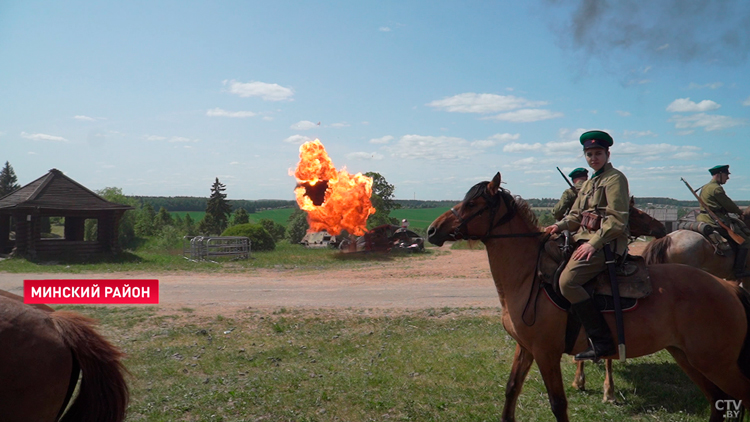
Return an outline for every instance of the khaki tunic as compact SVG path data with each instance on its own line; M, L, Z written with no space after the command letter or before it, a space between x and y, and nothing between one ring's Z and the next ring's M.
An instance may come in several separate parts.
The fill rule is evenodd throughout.
M577 197L577 193L580 192L582 186L584 182L583 180L580 180L574 184L575 190L573 188L569 188L564 191L560 199L554 207L552 213L556 221L561 221L564 217L572 207Z
M560 278L561 293L572 303L577 303L590 298L582 286L591 279L606 268L603 246L611 242L612 251L621 256L627 252L629 230L628 225L630 196L628 182L624 174L612 167L611 163L607 163L600 172L584 183L568 215L556 225L562 230L575 231L574 241L586 241L597 250L589 261L577 261L570 259ZM602 217L601 226L597 231L591 231L581 225L581 214L585 211L594 212Z

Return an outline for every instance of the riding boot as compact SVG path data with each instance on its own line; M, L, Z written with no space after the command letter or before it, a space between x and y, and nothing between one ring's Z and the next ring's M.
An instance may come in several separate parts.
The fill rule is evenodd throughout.
M748 251L748 247L741 247L737 249L735 258L733 271L736 279L747 277L750 277L750 272L745 267L747 261Z
M571 305L574 313L581 322L589 339L590 346L587 350L576 355L574 360L592 360L597 361L602 357L616 354L617 352L610 329L600 311L595 306L593 299L588 299Z

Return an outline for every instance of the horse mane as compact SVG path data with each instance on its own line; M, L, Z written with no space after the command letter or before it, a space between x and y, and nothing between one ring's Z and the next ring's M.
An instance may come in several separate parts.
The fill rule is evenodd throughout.
M538 218L527 201L526 201L521 197L516 195L512 197L514 201L518 212L530 228L534 228L539 229L540 227Z
M667 263L667 251L671 244L671 238L667 236L662 238L654 240L648 243L642 254L645 261L646 265L650 265Z

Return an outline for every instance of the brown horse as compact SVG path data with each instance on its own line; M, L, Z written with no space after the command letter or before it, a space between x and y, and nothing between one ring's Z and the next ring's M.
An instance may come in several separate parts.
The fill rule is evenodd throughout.
M629 212L629 220L628 222L631 238L638 238L644 236L650 236L658 239L667 236L666 226L658 220L654 218L647 213L636 208L634 198L631 197ZM613 371L612 370L612 361L608 359L605 362L605 377L603 385L603 402L615 402ZM578 361L576 371L572 385L575 389L585 390L585 361Z
M83 422L119 422L124 420L128 399L128 388L124 378L125 369L120 360L123 354L97 333L93 327L93 320L73 312L55 311L43 305L36 308L22 303L17 296L4 292L0 297L0 385L0 419L4 422L40 421ZM65 410L78 381L79 371L83 374L78 394L63 416Z
M560 365L565 346L566 313L538 295L537 264L544 242L537 220L527 203L500 188L500 173L490 182L482 182L472 188L461 203L435 220L428 229L428 238L433 244L442 245L446 240L479 239L485 244L496 289L500 298L503 327L517 342L501 420L514 422L517 399L532 363L536 361L548 393L552 411L557 421L568 421L567 406ZM750 405L750 339L747 335L750 322L750 295L734 285L689 266L665 264L651 267L649 271L654 293L640 300L639 308L626 314L624 325L628 356L634 358L667 349L680 366L705 394L711 404L711 421L721 421L723 417L714 404L717 400L738 399L746 406ZM571 354L579 353L587 348L585 333L580 333ZM614 333L614 317L608 314L604 316Z
M665 263L676 263L688 265L704 270L718 277L730 280L734 280L733 264L735 255L733 249L723 251L723 255L716 254L715 249L712 245L703 235L691 230L677 230L663 238L655 240L649 243L643 253L647 265ZM744 210L742 218L747 226L750 221L750 206Z

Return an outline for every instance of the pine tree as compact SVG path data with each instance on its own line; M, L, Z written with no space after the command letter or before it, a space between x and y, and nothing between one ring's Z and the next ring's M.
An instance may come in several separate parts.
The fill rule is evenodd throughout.
M21 186L15 182L17 182L17 177L11 165L6 161L5 165L0 172L0 197L4 196L19 188Z
M229 217L231 213L231 206L226 199L227 195L222 192L226 190L225 185L220 183L217 176L211 190L211 195L207 204L204 230L208 233L213 234L220 234L227 228Z

